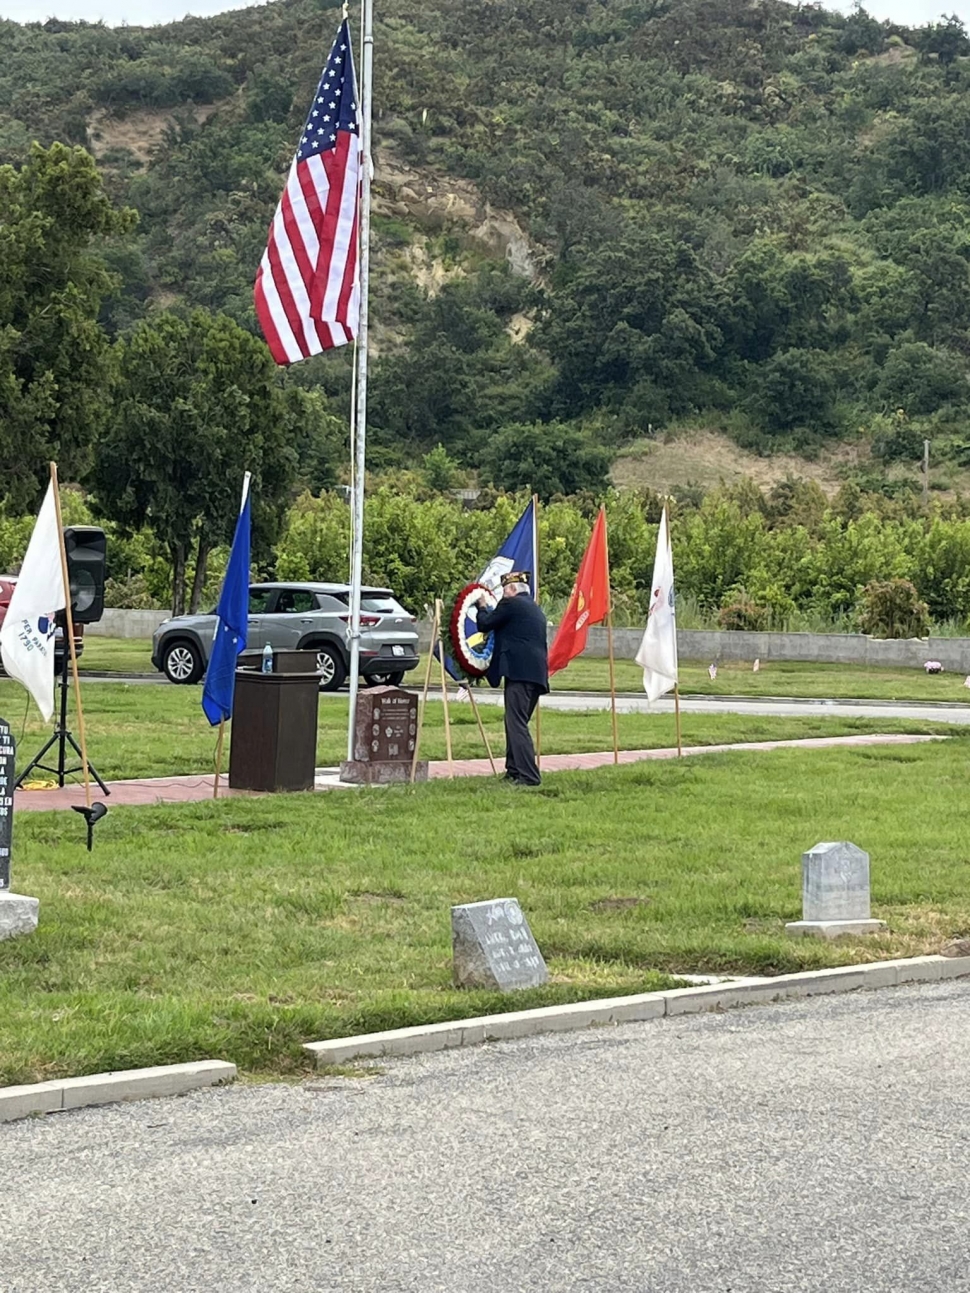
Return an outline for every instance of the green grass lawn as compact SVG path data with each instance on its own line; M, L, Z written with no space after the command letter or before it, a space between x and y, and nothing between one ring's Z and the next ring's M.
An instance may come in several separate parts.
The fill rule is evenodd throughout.
M965 675L951 672L929 677L921 669L883 669L800 662L763 663L758 673L754 673L750 663L720 663L716 680L712 682L708 674L709 661L681 661L681 694L880 699L970 703L970 691L963 685ZM79 664L82 672L152 673L150 642L87 636ZM608 661L583 657L553 678L553 689L609 691ZM616 683L619 691L642 693L642 670L631 660L616 660ZM408 674L409 684L421 685L424 674L423 664Z
M965 674L928 675L921 669L883 669L802 662L763 662L758 672L753 672L751 663L722 662L718 666L717 678L712 682L708 672L709 661L680 661L680 690L682 695L737 695L763 697L844 698L970 703L970 691L964 686ZM609 691L608 661L582 657L553 677L554 690ZM643 693L642 670L632 661L616 660L617 691Z
M550 777L533 793L482 781L109 811L89 855L72 813L22 814L15 821L14 888L41 899L41 925L36 935L0 943L0 1083L208 1057L230 1058L248 1073L286 1075L306 1066L299 1046L306 1040L540 1004L653 989L678 972L776 972L939 950L947 938L970 933L970 834L965 826L970 740L913 747L736 753ZM508 997L451 987L449 907L452 903L512 895L521 899L554 980L547 988ZM835 944L786 939L783 922L800 915L800 853L820 839L851 839L871 853L874 914L889 923L887 936Z
M201 688L96 682L83 689L89 757L104 779L169 776L213 771L217 729L210 728L200 708ZM818 716L779 718L727 714L703 715L682 715L683 740L688 745L885 731L941 732L947 729L931 721L906 722ZM557 712L546 708L542 715L542 750L548 754L604 750L612 747L610 712ZM0 714L7 718L18 744L18 768L23 768L45 741L50 729L41 723L32 701L28 710L26 692L16 683L0 680ZM317 758L318 766L333 766L346 756L347 695L320 695ZM618 715L619 742L622 748L672 747L676 739L672 714ZM470 704L451 701L450 710L455 758L485 756ZM446 753L441 702L429 702L421 750L423 758L443 759ZM504 753L503 716L500 707L485 705L478 707L496 757ZM232 727L230 723L223 767L227 768ZM72 701L70 724L76 730Z
M89 633L85 634L83 649L78 661L80 672L109 672L146 674L155 672L151 662L151 641L147 639L127 639L96 636Z

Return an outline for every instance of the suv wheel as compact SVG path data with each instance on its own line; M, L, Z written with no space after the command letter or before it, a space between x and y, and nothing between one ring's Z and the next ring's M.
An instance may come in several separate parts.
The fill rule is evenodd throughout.
M163 669L170 682L177 684L193 684L201 678L204 671L204 663L199 649L192 643L186 640L179 640L164 648L163 661Z
M403 682L405 675L404 671L395 671L386 673L375 673L371 674L364 680L367 686L380 686L385 685L399 687Z
M327 691L337 691L346 679L346 669L338 652L334 647L324 645L317 648L317 670L320 680L320 690Z

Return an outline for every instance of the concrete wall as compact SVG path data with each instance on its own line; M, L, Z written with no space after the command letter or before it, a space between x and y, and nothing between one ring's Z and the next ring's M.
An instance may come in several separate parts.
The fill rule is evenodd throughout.
M85 635L135 639L150 639L156 627L170 616L170 612L150 610L123 610L106 608L100 621L94 624L85 625Z
M718 661L798 661L888 667L921 668L927 659L939 660L946 670L970 674L970 638L933 638L889 641L848 634L772 633L679 630L678 651L683 660ZM161 611L106 609L100 623L85 626L86 635L148 639L170 612ZM617 629L614 633L614 648L617 659L633 659L642 638L642 629ZM590 629L586 656L604 659L608 654L606 628L597 627ZM430 639L430 625L425 622L418 624L420 647L426 650Z

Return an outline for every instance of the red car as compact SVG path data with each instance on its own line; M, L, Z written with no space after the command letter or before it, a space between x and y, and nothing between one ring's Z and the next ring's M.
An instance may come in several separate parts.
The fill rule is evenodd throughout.
M13 593L16 582L16 577L10 576L0 576L0 626L2 624Z

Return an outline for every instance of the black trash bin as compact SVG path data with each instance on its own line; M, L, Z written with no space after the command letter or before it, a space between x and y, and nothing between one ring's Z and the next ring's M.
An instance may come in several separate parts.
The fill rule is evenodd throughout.
M301 791L313 788L315 775L319 684L317 673L264 673L248 669L238 669L236 673L229 766L229 787L259 791Z

